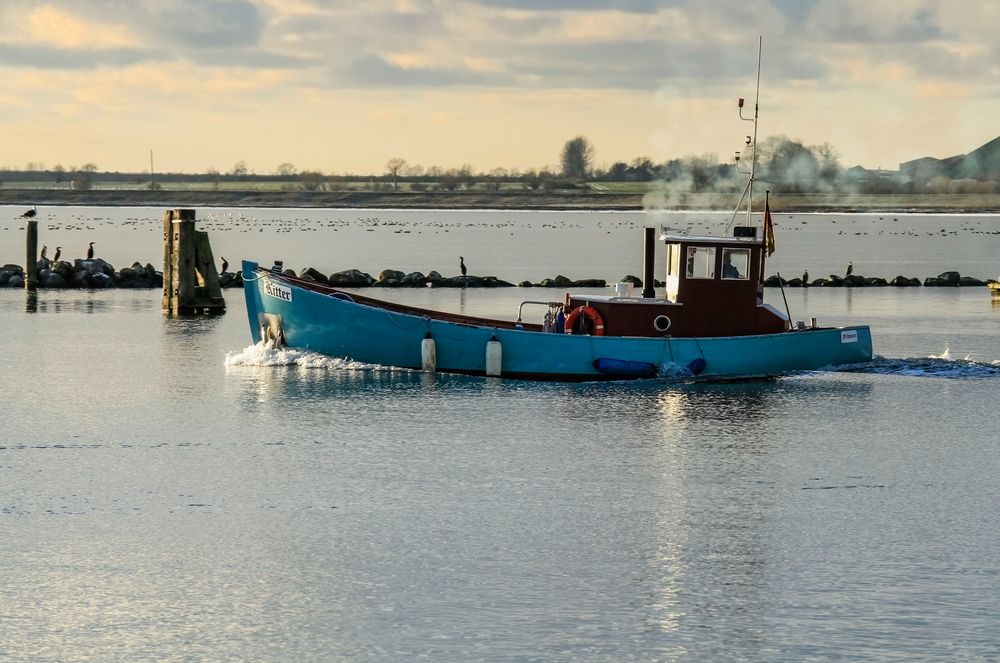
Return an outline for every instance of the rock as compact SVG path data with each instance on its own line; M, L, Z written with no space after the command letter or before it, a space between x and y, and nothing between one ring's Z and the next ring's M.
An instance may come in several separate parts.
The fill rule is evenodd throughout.
M804 285L801 278L796 277L791 279L786 282L786 286L791 287L801 287Z
M311 267L304 269L300 272L299 277L305 279L314 281L323 284L329 284L329 280L326 275Z
M843 278L842 283L842 287L865 287L869 285L866 277L859 275L851 275Z
M5 270L0 270L0 287L6 286L13 275L14 274Z
M985 286L986 282L982 280L972 277L960 277L960 286Z
M162 276L153 266L153 265L147 262L144 269L148 278L155 281L156 276L159 274L162 280Z
M519 287L533 287L534 284L530 281L526 280L519 283L518 284Z
M482 278L482 287L486 288L501 287L513 287L515 284L501 280L494 276L487 276Z
M888 285L888 282L884 278L878 277L865 278L865 285L871 287L884 287Z
M111 288L115 286L114 279L103 271L96 274L88 274L87 281L89 287L97 289L106 288Z
M822 285L825 287L841 287L843 284L843 280L840 276L831 274L828 278L824 279Z
M90 275L89 272L84 269L78 269L73 271L69 280L72 287L84 288L89 287L89 279Z
M21 274L12 274L7 282L7 286L13 288L23 288L25 283Z
M483 286L483 280L481 277L473 276L455 276L442 279L442 280L434 284L437 287L459 287L457 288L470 287L474 288Z
M907 277L900 275L895 276L889 283L889 284L896 287L911 287L911 280ZM917 284L919 286L919 280Z
M433 270L427 274L426 277L427 282L435 283L442 280L443 278L439 272Z
M377 282L394 281L401 281L404 277L406 273L396 270L390 269L386 269L379 273L377 280Z
M400 285L406 287L423 287L427 284L427 279L423 273L418 271L406 274L400 281Z
M937 279L939 286L952 287L958 287L961 283L961 277L959 272L955 271L948 271L938 275Z
M70 279L74 270L74 266L70 263L65 261L58 261L51 264L51 269L58 273L68 280Z
M22 267L18 265L9 263L0 267L0 271L8 272L12 274L16 274L23 275L24 272Z
M553 279L554 287L571 287L574 285L574 281L562 275L558 275Z
M635 287L642 287L643 284L641 279L639 277L632 275L627 275L622 278L620 282L626 282L630 283Z
M39 283L42 287L51 288L64 288L67 284L66 280L60 273L49 270L42 270L39 274Z
M343 287L368 287L374 284L375 280L372 276L357 269L352 269L334 273L329 275L328 280L329 285Z
M777 275L773 275L766 278L763 284L766 287L778 287L787 283L787 282Z
M572 284L575 287L593 287L591 288L605 287L607 286L606 281L602 279L584 279L576 281Z

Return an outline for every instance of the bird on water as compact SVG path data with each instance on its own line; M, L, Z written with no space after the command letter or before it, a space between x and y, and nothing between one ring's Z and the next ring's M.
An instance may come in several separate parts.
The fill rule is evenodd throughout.
M467 270L466 266L464 262L464 258L460 255L460 269L462 277L467 275Z
M94 247L93 249L94 242L90 242L89 245L86 255L86 260L90 260L94 258Z
M21 216L23 218L34 218L37 214L37 210L36 206L32 206L32 208L24 212Z
M61 254L61 247L57 245L56 251L53 257L52 262L54 263L58 261L59 261Z
M228 268L229 264L225 257L221 257L221 273L226 273L226 272Z
M853 262L849 261L846 271L846 276L851 276L853 272Z

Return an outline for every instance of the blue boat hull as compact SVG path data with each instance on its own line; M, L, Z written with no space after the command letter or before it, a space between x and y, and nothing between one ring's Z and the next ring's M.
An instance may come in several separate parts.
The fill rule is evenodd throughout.
M248 319L254 343L260 343L264 333L281 334L287 346L367 363L421 370L423 340L428 337L435 341L437 371L476 375L487 375L487 342L499 340L501 352L499 371L502 377L574 381L641 378L651 375L638 367L654 365L656 376L681 379L728 379L775 376L788 373L871 361L873 351L868 326L803 330L752 336L691 338L583 336L464 324L357 303L344 293L332 294L308 289L258 270L256 263L243 261L243 273Z

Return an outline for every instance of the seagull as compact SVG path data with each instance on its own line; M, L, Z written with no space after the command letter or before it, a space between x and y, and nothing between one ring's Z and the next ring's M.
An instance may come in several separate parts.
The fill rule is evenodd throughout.
M221 257L221 272L224 273L227 271L229 264L225 257Z
M465 264L464 263L464 259L461 255L460 258L460 269L462 277L467 275L467 269Z
M21 216L21 218L34 218L37 214L37 210L36 206L32 206L32 208L24 212Z
M94 257L94 247L93 249L94 242L90 242L89 247L87 251L86 258L88 260L92 260Z
M846 276L851 276L853 272L853 262L849 261L846 271Z
M57 248L52 260L53 264L59 260L61 253L61 247L57 246Z
M46 260L47 246L48 245L43 245L40 255L41 260Z

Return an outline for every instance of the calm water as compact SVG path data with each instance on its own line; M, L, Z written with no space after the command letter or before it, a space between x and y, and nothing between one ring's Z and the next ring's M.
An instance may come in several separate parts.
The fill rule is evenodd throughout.
M167 320L160 315L160 292L42 292L30 303L23 292L0 289L0 328L3 338L0 462L0 660L592 660L611 661L994 660L1000 657L1000 529L1000 424L994 408L1000 384L1000 312L983 288L947 289L787 290L793 318L871 323L878 360L854 370L735 384L560 385L439 376L350 365L341 360L253 351L239 291L227 291L228 314L213 319ZM460 252L475 272L519 280L563 273L576 279L638 273L641 215L517 214L513 230L489 229L497 218L477 211L434 234L435 213L242 210L246 218L305 218L316 230L211 230L214 249L235 263L256 247L294 267L447 270ZM997 217L896 217L915 234L889 234L893 218L797 216L785 221L772 267L791 272L840 272L850 258L860 274L929 276L952 267L975 277L997 276ZM97 235L100 254L118 265L159 256L158 210L61 208L40 223L43 243L83 247ZM427 306L514 317L518 301L551 294L514 289L495 291L394 291L388 295ZM16 221L0 226L0 262L22 262L21 235ZM395 243L395 229L354 219L376 216L409 222L411 248ZM784 308L779 291L767 290L767 301ZM340 214L343 226L318 227Z

